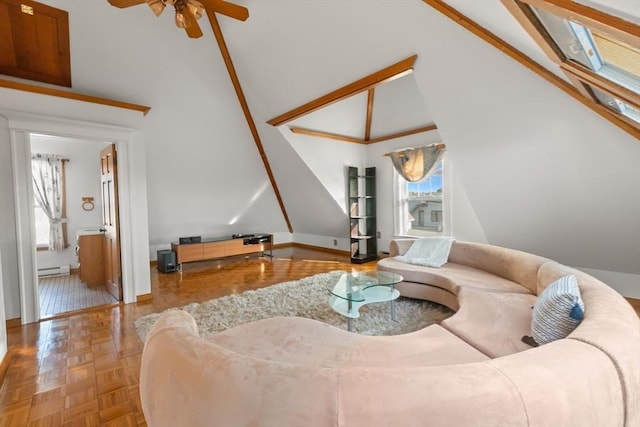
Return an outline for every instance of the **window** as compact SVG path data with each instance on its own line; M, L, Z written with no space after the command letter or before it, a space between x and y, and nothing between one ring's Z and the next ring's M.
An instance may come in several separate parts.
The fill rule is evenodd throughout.
M65 164L68 160L57 155L43 154L32 154L32 164L34 205L35 242L37 251L60 250L68 248L66 208L66 177ZM54 222L53 231L48 212L58 219Z
M394 170L394 195L395 205L394 209L395 217L395 234L402 236L422 236L443 233L445 227L443 214L444 198L444 160L440 160L429 175L420 182L409 182L405 180Z
M551 59L555 61L580 93L604 107L619 121L615 124L622 122L636 131L640 129L640 27L633 23L583 4L558 0L501 0L539 44Z
M49 220L47 216L44 211L35 198L34 199L35 228L36 234L36 245L39 250L48 250L49 245L50 231L50 225Z

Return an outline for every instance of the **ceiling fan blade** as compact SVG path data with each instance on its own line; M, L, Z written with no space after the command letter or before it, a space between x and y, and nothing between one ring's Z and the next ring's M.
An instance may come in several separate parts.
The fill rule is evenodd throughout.
M207 9L227 16L241 21L246 21L249 16L249 12L247 8L239 5L221 0L199 0L203 5Z
M145 0L108 0L109 3L113 6L120 8L125 8L133 6L140 4L145 3Z
M187 34L190 38L200 38L203 34L199 25L195 17L191 11L187 8L183 9L183 14L187 23L185 30Z

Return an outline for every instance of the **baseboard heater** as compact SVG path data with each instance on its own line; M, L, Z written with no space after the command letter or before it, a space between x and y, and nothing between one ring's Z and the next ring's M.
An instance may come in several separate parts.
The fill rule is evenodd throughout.
M38 277L56 276L61 275L69 275L70 273L70 266L68 265L64 265L62 266L52 267L48 268L38 269Z

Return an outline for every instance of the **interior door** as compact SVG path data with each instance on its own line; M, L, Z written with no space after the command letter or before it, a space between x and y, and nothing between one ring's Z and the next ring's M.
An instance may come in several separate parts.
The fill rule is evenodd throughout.
M105 287L118 301L122 300L122 281L119 233L118 220L118 190L116 149L115 144L111 144L100 152L101 162L101 183L104 237L104 257Z

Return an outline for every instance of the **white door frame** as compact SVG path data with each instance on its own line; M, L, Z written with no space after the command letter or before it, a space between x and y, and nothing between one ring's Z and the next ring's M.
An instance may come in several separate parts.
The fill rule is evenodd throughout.
M134 268L133 257L134 246L132 229L132 216L131 182L129 165L134 129L97 123L65 119L21 112L1 110L0 114L8 119L11 142L14 196L15 206L21 314L22 325L40 320L37 288L38 284L37 275L35 240L35 229L33 215L33 191L31 183L31 161L30 134L35 133L89 140L115 143L118 154L119 178L120 191L119 200L122 271L123 303L136 302L136 292L134 282Z

